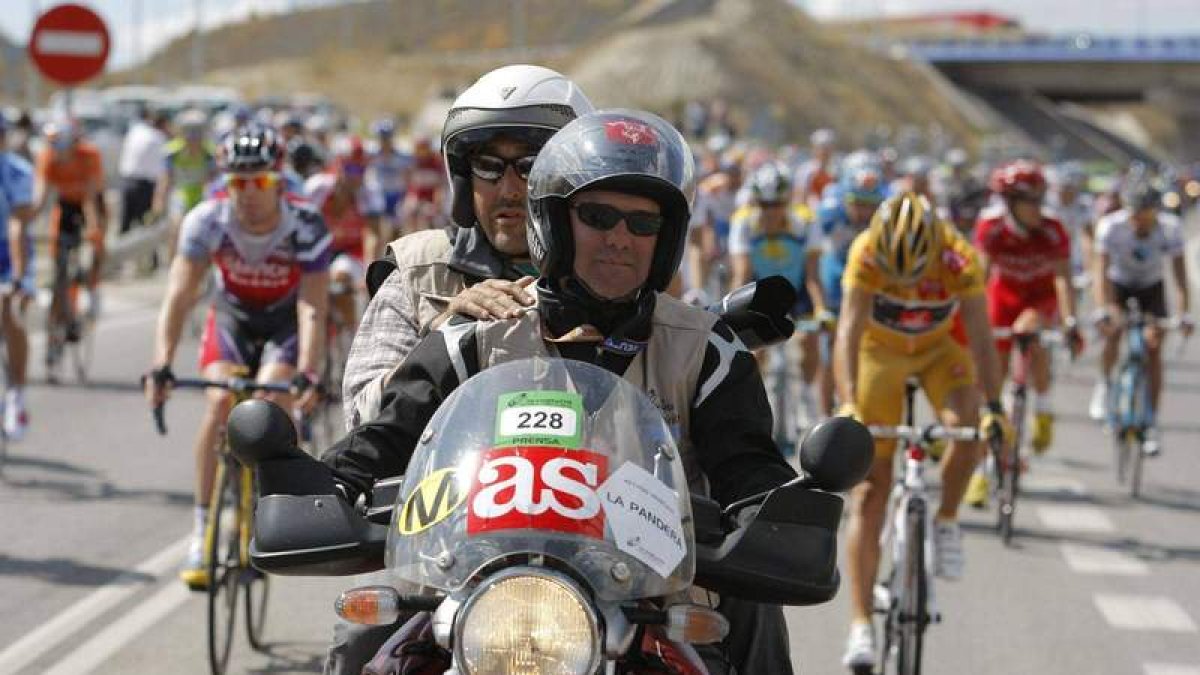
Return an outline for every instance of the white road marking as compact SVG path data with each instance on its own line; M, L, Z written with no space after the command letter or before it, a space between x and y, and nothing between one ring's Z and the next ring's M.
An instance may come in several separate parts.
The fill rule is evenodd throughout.
M1145 675L1200 675L1200 666L1192 666L1184 664L1160 663L1147 663L1143 665L1143 670Z
M1197 626L1188 614L1174 601L1164 596L1097 594L1094 598L1096 606L1111 626L1122 629L1144 631L1161 631L1185 633L1192 633L1198 630Z
M1038 516L1044 526L1054 530L1078 532L1115 532L1115 526L1105 513L1097 507L1082 505L1042 505L1037 508Z
M1077 573L1090 574L1127 575L1131 576L1148 574L1148 567L1144 562L1135 557L1124 552L1100 546L1064 543L1060 547L1068 566Z
M155 581L163 574L177 566L186 551L188 541L187 537L173 543L142 563L130 573L123 574L105 586L95 591L15 642L0 652L0 674L18 673L81 627ZM148 575L152 580L145 580Z
M1036 493L1066 493L1076 495L1082 495L1086 493L1086 489L1083 483L1076 479L1064 476L1048 475L1034 473L1022 478L1021 483L1021 489Z
M181 583L171 579L167 584L147 600L98 633L63 659L46 670L44 675L85 675L96 669L123 647L185 602L192 593Z

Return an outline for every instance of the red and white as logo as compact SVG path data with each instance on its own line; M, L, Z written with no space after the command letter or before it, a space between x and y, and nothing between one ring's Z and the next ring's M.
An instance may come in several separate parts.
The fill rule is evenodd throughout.
M606 136L608 140L620 143L634 145L654 145L656 141L656 134L650 126L642 123L628 120L616 120L605 123Z
M596 489L607 478L607 457L586 451L540 446L495 449L485 453L468 495L469 506L467 528L469 534L511 529L550 530L582 535L600 539L604 537L604 515Z

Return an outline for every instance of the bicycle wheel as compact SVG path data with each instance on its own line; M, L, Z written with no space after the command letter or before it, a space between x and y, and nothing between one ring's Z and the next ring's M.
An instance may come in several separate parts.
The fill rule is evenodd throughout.
M1001 481L998 487L998 527L1004 545L1011 545L1014 527L1015 507L1018 492L1020 469L1020 450L1022 446L1025 416L1025 391L1022 387L1014 395L1012 417L1014 430L1012 447L1000 473Z
M240 566L241 582L245 589L245 613L247 638L252 648L260 652L265 650L263 633L269 596L269 577L249 564L249 542L253 531L254 517L254 499L253 476L247 469L240 469L239 473L241 477L241 504L243 516L241 526L244 531L239 543L246 546L241 550Z
M905 590L898 604L899 620L896 666L896 675L919 675L921 668L924 630L929 620L927 602L928 586L928 574L925 557L926 529L926 514L925 503L915 499L908 502L905 526L907 539L905 569L902 581Z
M226 464L227 460L221 457L217 477L221 487L209 511L208 566L208 650L211 675L223 675L227 668L232 645L240 578L240 546L237 523L237 472Z

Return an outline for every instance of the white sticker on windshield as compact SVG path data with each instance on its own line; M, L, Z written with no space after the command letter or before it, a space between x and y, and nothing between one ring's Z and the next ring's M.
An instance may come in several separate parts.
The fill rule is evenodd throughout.
M677 496L672 490L643 468L631 463L626 463L604 482L598 490L614 538L619 549L639 560L664 577L668 577L685 557L687 548Z

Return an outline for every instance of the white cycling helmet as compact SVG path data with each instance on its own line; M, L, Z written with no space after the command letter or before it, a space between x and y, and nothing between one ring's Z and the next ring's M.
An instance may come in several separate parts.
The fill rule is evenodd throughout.
M593 110L593 106L576 84L554 70L535 65L511 65L494 70L484 75L456 99L448 114L442 131L441 146L451 187L452 218L460 227L473 227L476 223L473 202L469 158L471 153L498 135L512 136L539 150L556 131L574 119Z

